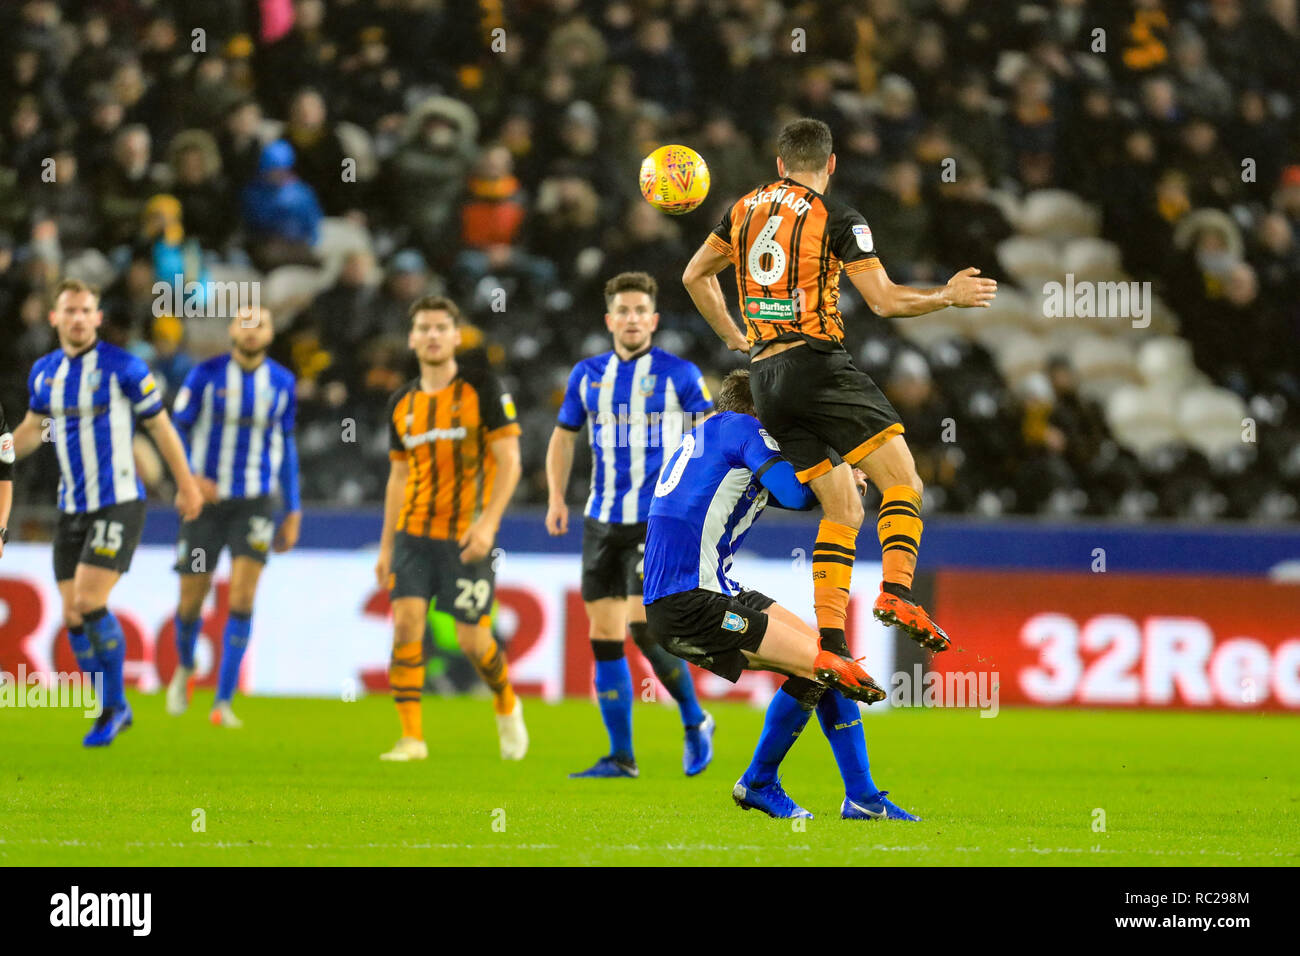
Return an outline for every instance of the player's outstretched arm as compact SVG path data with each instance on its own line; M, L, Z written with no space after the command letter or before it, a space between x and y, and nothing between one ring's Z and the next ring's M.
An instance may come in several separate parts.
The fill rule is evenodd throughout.
M42 428L43 420L42 416L33 411L28 411L22 422L12 432L15 460L19 460L28 456L38 448L42 441Z
M745 334L737 326L728 313L726 302L717 275L731 264L731 260L705 243L697 251L688 264L682 276L683 282L696 307L722 341L732 350L746 352L749 347Z
M460 557L464 563L472 563L483 559L490 553L502 518L522 474L520 447L517 433L496 438L488 443L488 450L496 462L496 469L488 500L480 516L461 537L458 543L462 549Z
M384 516L378 557L375 569L377 584L382 589L387 590L398 515L404 499L409 470L409 462L404 455L399 459L393 458L390 463L390 472L386 486L384 502Z
M286 513L277 530L273 545L276 553L283 553L292 549L297 543L300 534L302 514L300 496L299 461L294 434L291 429L284 433L284 454L280 468L279 480L282 491Z
M183 520L192 520L197 517L203 506L203 495L189 465L182 442L165 410L161 410L145 419L144 424L164 459L177 486L176 507Z
M575 451L577 432L557 425L553 430L547 449L546 460L546 474L548 489L548 504L545 523L548 533L553 536L565 535L568 530L568 508L565 496L570 478Z
M288 392L287 406L279 424L283 443L283 455L279 469L278 480L286 513L277 530L273 544L275 551L281 554L290 550L297 544L300 532L302 515L301 506L298 450L296 444L296 397L294 389L290 388Z
M895 284L882 267L853 273L849 277L854 286L877 315L887 318L918 316L951 306L963 308L974 307L988 308L996 294L997 284L995 280L979 276L980 269L970 267L955 274L945 286L921 289Z
M799 481L792 465L786 459L779 459L758 474L759 481L770 493L775 505L783 509L802 511L810 510L818 504L818 500L810 488Z

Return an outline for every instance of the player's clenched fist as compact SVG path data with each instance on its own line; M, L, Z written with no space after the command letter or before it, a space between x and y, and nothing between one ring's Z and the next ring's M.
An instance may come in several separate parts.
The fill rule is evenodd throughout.
M205 476L196 475L196 479L203 497L204 502L210 503L218 501L220 496L218 487L215 481Z
M462 550L460 554L461 561L466 564L471 564L486 558L491 551L495 536L495 529L481 519L474 522L461 537L458 542Z
M381 549L375 567L375 575L377 584L380 589L387 590L389 587L389 581L392 555L390 550Z
M946 296L950 305L963 308L974 307L988 307L996 296L997 284L995 280L979 276L980 270L974 267L969 267L957 273L948 280L945 288Z
M203 495L197 482L193 478L180 482L175 499L175 506L182 519L186 521L194 520L199 514L204 504Z
M550 502L548 506L545 521L546 529L551 536L560 536L566 534L568 530L568 511L567 504L563 502Z

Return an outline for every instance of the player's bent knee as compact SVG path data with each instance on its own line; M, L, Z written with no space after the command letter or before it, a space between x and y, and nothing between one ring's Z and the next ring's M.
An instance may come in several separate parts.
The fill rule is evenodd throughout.
M846 508L845 517L840 522L850 527L860 528L865 519L865 511L860 498L855 495Z
M860 528L865 518L865 512L860 499L855 495L852 499L838 502L832 507L824 508L824 514L826 519L855 529Z
M480 635L479 628L471 626L466 626L458 622L455 631L457 643L463 653L472 657L477 654L480 641Z
M408 602L404 601L395 602L393 610L394 620L394 645L401 644L422 639L427 623L426 619L427 607L419 601Z
M232 588L229 599L230 610L241 615L251 615L254 606L255 588L237 589Z
M79 618L84 618L85 615L104 606L105 600L96 594L78 592L74 595L73 604L76 613Z

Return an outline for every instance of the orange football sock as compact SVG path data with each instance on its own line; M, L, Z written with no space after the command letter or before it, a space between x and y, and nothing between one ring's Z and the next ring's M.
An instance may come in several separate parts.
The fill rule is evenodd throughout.
M492 691L494 698L493 702L495 712L500 715L510 714L515 708L515 694L509 679L508 664L505 656L494 642L491 648L475 665L480 676Z
M819 524L812 556L812 569L814 589L814 604L817 623L826 649L848 654L844 632L855 553L857 529L824 519Z
M402 729L402 736L419 740L423 739L422 728L421 695L425 677L424 670L423 639L394 645L390 662L390 687L397 710Z
M878 517L877 529L882 551L883 579L885 583L903 588L909 595L912 585L923 524L920 514L921 496L908 485L896 485L884 490Z

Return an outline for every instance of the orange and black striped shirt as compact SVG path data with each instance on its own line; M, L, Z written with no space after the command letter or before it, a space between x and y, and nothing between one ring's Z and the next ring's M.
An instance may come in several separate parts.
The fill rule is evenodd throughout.
M388 408L390 459L409 463L408 477L396 529L412 535L457 540L481 513L488 501L497 465L488 445L498 438L520 434L513 400L491 373L461 368L451 383L435 393L423 391L417 378L392 395Z
M742 316L753 355L773 342L802 338L822 350L834 349L844 337L843 320L837 307L841 270L848 274L882 267L866 219L856 211L788 178L764 184L736 201L705 241L711 248L730 259L735 267Z

